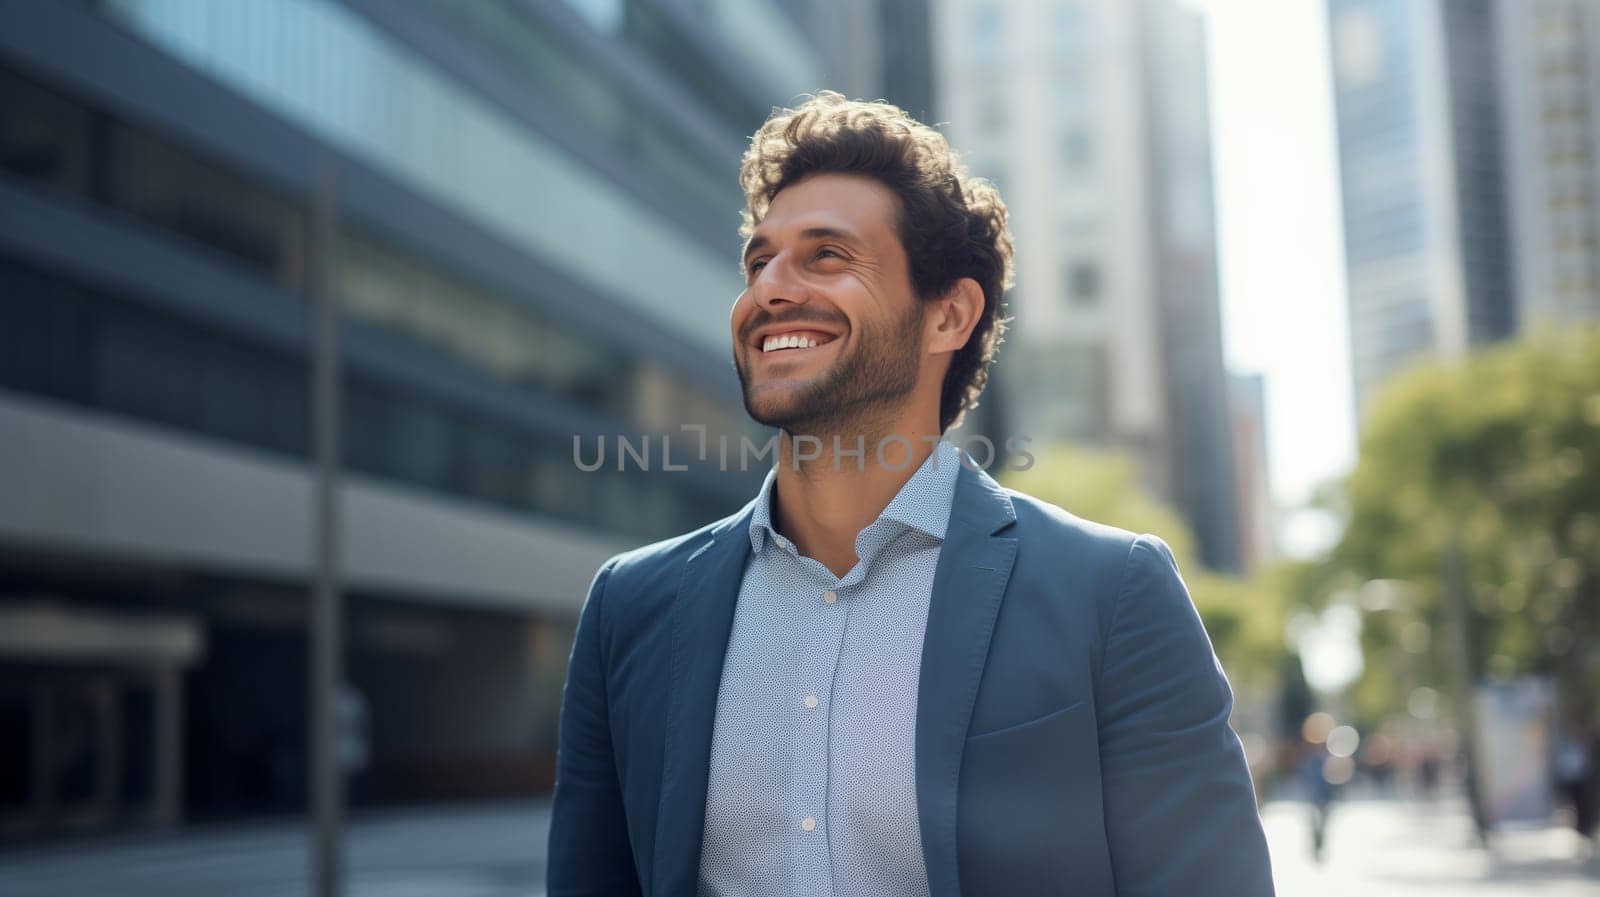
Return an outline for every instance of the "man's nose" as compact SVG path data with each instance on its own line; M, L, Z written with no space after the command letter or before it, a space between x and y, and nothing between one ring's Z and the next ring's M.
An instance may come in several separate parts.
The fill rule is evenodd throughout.
M759 307L768 308L785 303L804 304L807 300L805 288L787 253L779 253L767 261L752 280L749 289L750 296Z

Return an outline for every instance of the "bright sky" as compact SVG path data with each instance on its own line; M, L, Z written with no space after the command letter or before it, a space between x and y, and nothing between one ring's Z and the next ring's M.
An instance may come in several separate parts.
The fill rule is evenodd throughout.
M1345 473L1354 463L1355 445L1344 298L1343 256L1324 0L1190 0L1209 14L1213 130L1226 358L1231 371L1265 373L1270 477L1278 504L1289 510L1303 503L1319 483ZM1314 550L1334 535L1317 515L1291 516L1281 534L1285 550L1298 555Z

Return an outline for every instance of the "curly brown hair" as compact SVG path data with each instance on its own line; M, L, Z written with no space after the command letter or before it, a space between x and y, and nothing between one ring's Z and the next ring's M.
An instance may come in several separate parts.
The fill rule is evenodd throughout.
M1007 226L1007 209L993 183L970 175L942 134L887 102L852 101L833 91L821 91L794 108L776 108L753 137L741 163L740 182L747 201L739 234L748 240L779 192L805 178L822 172L872 176L900 198L896 230L906 254L915 295L927 301L946 295L959 279L972 278L982 287L985 308L966 345L953 356L941 390L940 411L941 432L959 424L967 409L976 408L1010 319L1001 316L1004 291L1012 285L1013 242Z

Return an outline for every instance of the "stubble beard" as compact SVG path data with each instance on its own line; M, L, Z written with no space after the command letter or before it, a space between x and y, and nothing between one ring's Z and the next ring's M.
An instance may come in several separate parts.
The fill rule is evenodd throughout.
M809 435L824 439L824 450L831 450L830 436L838 435L842 447L855 449L858 437L864 437L870 454L889 413L897 409L915 390L920 372L921 338L921 307L914 304L909 314L878 333L871 328L861 329L852 349L823 374L791 391L790 395L760 407L752 395L749 371L745 365L736 363L747 413L760 424L779 428L792 435Z

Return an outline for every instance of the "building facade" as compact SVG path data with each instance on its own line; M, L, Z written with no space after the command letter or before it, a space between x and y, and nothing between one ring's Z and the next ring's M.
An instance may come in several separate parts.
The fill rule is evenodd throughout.
M1350 349L1358 418L1363 416L1380 382L1424 356L1456 357L1474 345L1503 339L1515 330L1514 267L1507 217L1499 49L1491 0L1329 0L1328 9L1333 58L1350 319Z
M1358 412L1384 378L1424 354L1449 357L1531 328L1600 319L1595 271L1600 271L1594 144L1600 133L1590 108L1600 92L1600 26L1592 4L1511 0L1332 0L1329 5L1342 163L1352 342Z
M343 748L357 804L534 793L551 782L556 715L572 626L593 573L612 552L699 526L748 501L764 471L720 471L681 427L765 441L743 414L728 349L727 310L739 292L737 163L746 139L774 105L823 86L877 96L890 76L913 97L926 48L882 49L897 33L881 28L849 44L828 9L778 0L739 3L300 0L248 5L187 0L87 0L0 5L0 428L0 765L0 839L295 810L306 799L307 587L312 568L311 306L326 291L341 307L343 580L348 602ZM604 441L614 453L592 473L575 465ZM871 22L892 22L909 4L871 6ZM624 463L618 436L643 449Z
M972 170L997 182L1007 201L1017 245L1017 286L1012 297L1013 328L998 367L1007 427L1036 441L1076 441L1127 451L1137 460L1147 488L1179 509L1196 533L1204 563L1217 570L1239 570L1240 558L1234 467L1222 346L1213 207L1207 64L1203 20L1197 12L1169 0L1032 0L945 0L935 6L942 117Z
M1504 128L1506 172L1514 252L1516 315L1519 328L1559 327L1581 321L1600 321L1600 159L1595 152L1600 136L1600 9L1585 0L1530 0L1497 3L1495 20Z

